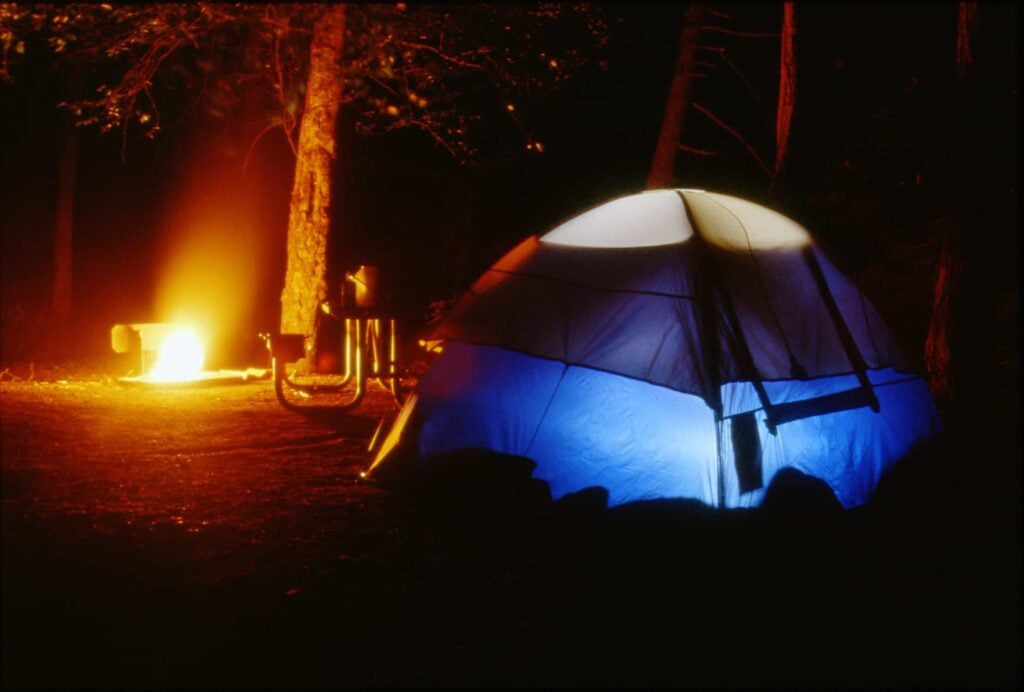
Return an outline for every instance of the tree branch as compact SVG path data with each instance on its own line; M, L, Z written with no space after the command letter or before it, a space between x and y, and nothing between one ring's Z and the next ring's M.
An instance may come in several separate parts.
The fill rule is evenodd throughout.
M247 168L249 161L257 143L264 135L274 129L278 125L272 122L264 127L252 140L242 163L241 170L244 172Z
M400 46L417 50L424 50L435 54L444 60L456 65L473 69L481 69L482 65L475 63L469 62L461 58L446 54L436 47L421 43L399 40L395 43Z
M415 119L409 119L407 122L425 131L454 158L458 158L458 153L445 138L436 132L434 128L429 125L426 121Z
M740 134L737 130L727 124L699 103L694 102L692 107L707 116L710 120L730 134L742 144L759 165L766 175L771 176L771 171L756 151Z
M718 33L734 36L750 38L778 38L779 34L777 33L752 32L738 31L715 25L705 25L700 28L703 31Z
M371 74L367 74L367 78L375 83L390 93L395 96L399 96L398 92L380 80L375 76Z
M729 58L725 49L717 51L719 57L740 81L757 103L761 103L761 98L754 88L752 84L746 76L733 61Z
M280 36L275 32L272 47L275 73L276 77L274 86L276 90L279 104L281 109L282 119L281 123L283 132L293 153L297 157L298 149L294 134L295 117L288 110L288 104L284 86L285 78L280 53Z
M719 156L723 154L722 152L707 150L694 147L683 144L678 144L678 150L703 156Z

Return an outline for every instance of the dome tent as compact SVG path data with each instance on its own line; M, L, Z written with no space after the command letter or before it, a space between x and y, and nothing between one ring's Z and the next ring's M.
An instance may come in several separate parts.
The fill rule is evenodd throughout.
M693 498L718 507L759 506L774 475L787 466L826 482L846 509L868 501L885 469L940 429L937 414L925 383L910 371L887 328L862 292L837 270L802 226L767 208L730 196L695 190L657 190L619 198L574 217L544 235L527 238L486 271L461 298L430 338L444 341L444 351L424 375L393 426L370 470L386 459L400 441L425 465L436 455L473 447L534 460L533 477L548 482L553 499L596 486L607 490L609 506L645 499Z

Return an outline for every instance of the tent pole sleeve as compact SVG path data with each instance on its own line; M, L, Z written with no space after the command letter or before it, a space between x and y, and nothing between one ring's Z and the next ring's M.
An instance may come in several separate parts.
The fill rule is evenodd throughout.
M868 404L873 411L878 412L881 407L872 386L867 376L867 366L848 326L840 311L812 247L806 246L802 253L809 268L818 286L820 294L829 314L848 359L855 372L861 387L868 399Z
M776 407L771 401L758 371L730 297L724 287L720 287L720 296L727 320L733 331L744 370L749 373L751 383L765 412L767 426L770 433L775 435L777 431L777 424Z
M720 349L718 339L719 317L715 309L720 303L726 321L734 334L743 370L748 374L764 411L769 432L774 435L777 431L775 408L769 398L744 335L729 294L722 282L719 264L712 248L704 239L699 225L692 216L682 192L678 192L697 242L698 254L696 271L702 295L698 301L700 307L702 338L707 370L711 375L715 400L713 406L717 420L722 417L720 369Z
M694 232L697 254L694 270L696 279L698 327L700 332L704 379L705 401L713 410L715 426L717 504L719 508L725 508L725 469L723 456L722 433L724 424L721 394L721 352L718 334L719 319L716 308L716 301L712 299L717 293L713 276L715 264L710 249L703 241L698 231L699 227L691 214L684 195L676 190L690 225Z
M718 318L714 300L715 288L711 274L710 268L714 266L710 251L697 232L698 226L690 211L682 192L677 191L690 225L695 231L694 237L697 251L693 269L695 280L697 297L696 304L703 360L702 367L702 385L704 389L704 399L713 410L716 420L720 420L722 416L720 363L721 355L718 334Z

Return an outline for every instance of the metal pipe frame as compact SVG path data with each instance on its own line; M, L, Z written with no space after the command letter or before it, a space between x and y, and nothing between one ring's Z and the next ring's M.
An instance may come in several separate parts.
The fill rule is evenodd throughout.
M344 317L343 370L342 382L334 384L305 384L296 382L288 376L285 363L281 362L269 338L266 343L271 354L274 387L277 400L285 409L295 411L326 410L338 411L354 408L360 404L365 393L367 379L374 379L394 397L397 403L402 403L398 369L397 324L395 318L365 317ZM289 399L286 394L287 390L298 392L301 396L311 397L317 394L337 393L354 387L353 394L348 401L335 405L299 404Z
M364 396L366 379L363 369L363 320L359 318L345 318L345 373L341 384L319 385L297 383L289 378L283 366L272 353L272 366L275 395L279 403L286 409L296 411L323 410L341 411L353 408L360 404ZM299 405L289 400L285 394L285 387L307 396L319 394L340 392L347 388L347 382L354 377L354 391L352 397L346 402L329 406L311 405Z

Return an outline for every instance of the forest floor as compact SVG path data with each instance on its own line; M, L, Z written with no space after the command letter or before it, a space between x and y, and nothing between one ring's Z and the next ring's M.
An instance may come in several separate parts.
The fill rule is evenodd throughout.
M383 416L395 413L395 404L377 388L355 412L313 418L281 409L267 381L191 389L125 387L105 374L56 369L10 371L0 384L0 421L2 425L3 687L204 688L754 687L1015 687L1021 684L1020 426L1014 419L972 439L955 434L897 465L870 504L852 512L833 511L826 502L722 514L690 503L641 503L605 510L580 503L550 503L533 493L497 488L456 491L446 482L409 488L359 479L370 458L366 444Z

